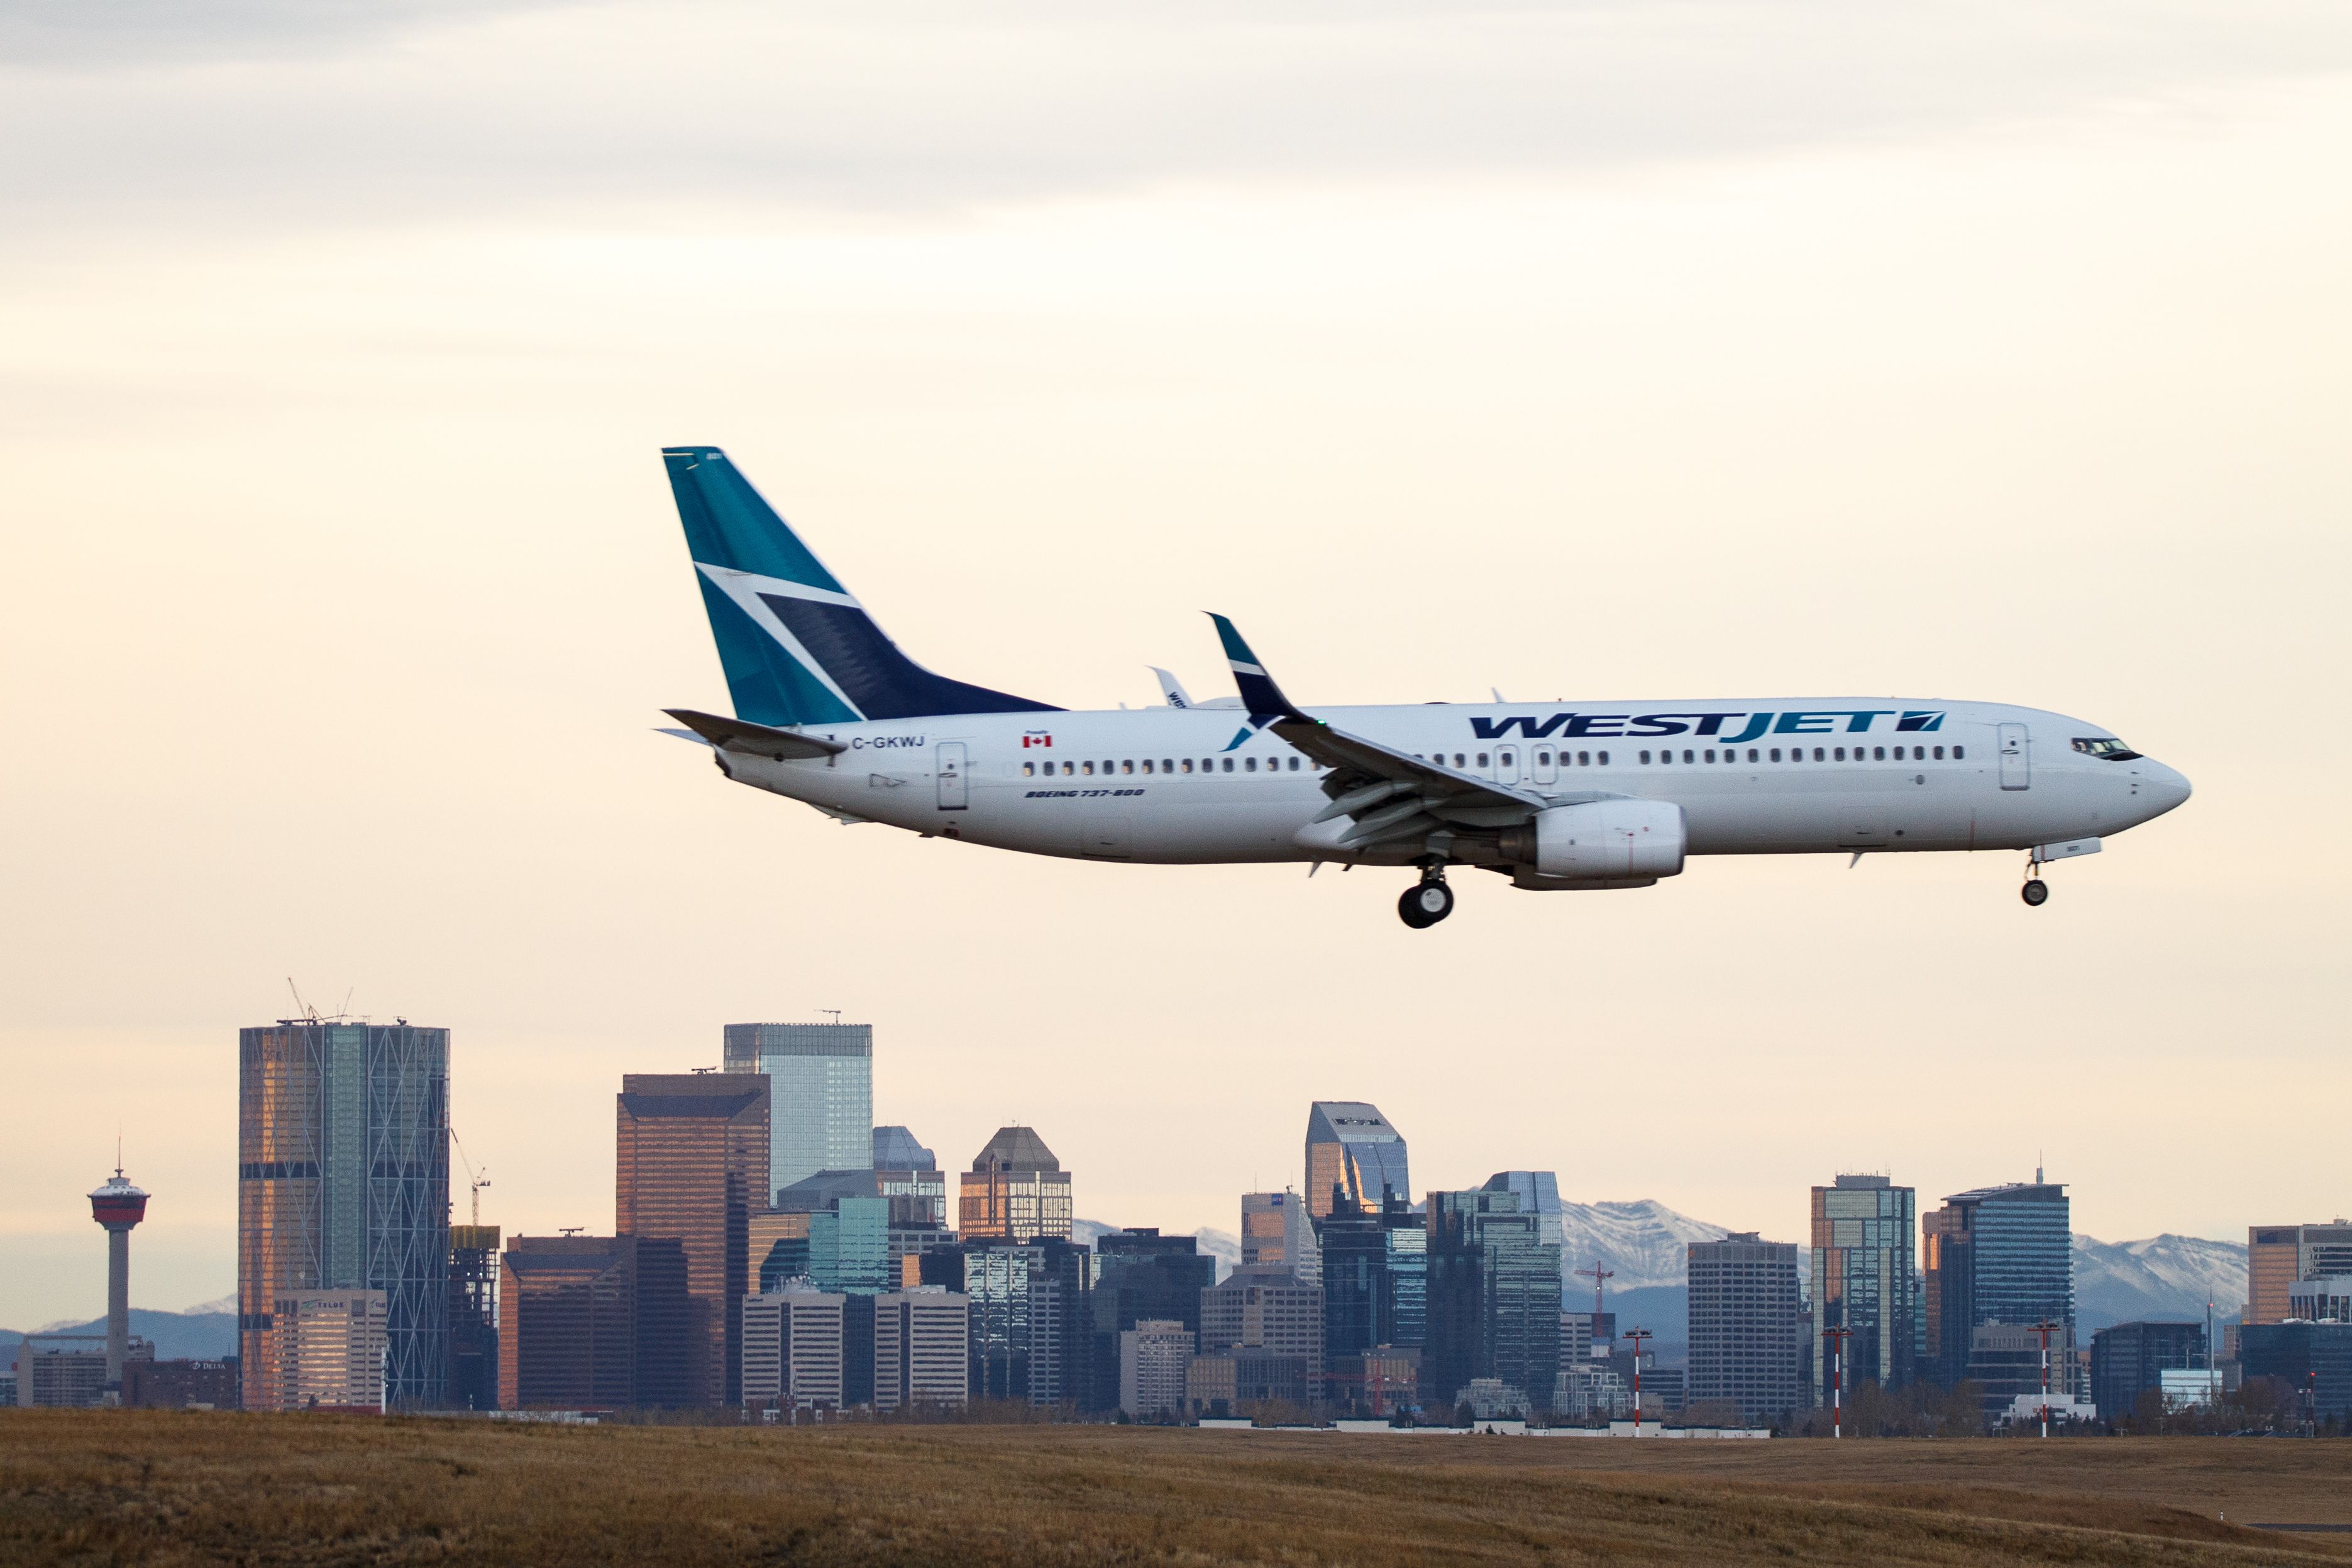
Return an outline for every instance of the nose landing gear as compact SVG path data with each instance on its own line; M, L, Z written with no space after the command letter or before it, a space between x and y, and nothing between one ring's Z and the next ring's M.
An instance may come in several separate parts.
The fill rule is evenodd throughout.
M2038 907L2046 902L2050 895L2049 886L2036 875L2031 875L2021 887L2021 895L2024 902L2030 907Z
M1398 907L1400 917L1408 927L1418 930L1432 926L1446 918L1453 910L1454 899L1444 878L1442 867L1424 868L1422 880L1401 897Z

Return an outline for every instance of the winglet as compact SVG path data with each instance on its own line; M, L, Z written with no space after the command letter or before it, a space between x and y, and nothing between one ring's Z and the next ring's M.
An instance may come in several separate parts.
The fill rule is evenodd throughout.
M1168 706L1178 709L1190 709L1196 706L1180 680L1169 670L1157 667L1150 667L1158 679Z
M1244 705L1252 714L1263 714L1307 721L1307 717L1284 695L1228 617L1210 611Z

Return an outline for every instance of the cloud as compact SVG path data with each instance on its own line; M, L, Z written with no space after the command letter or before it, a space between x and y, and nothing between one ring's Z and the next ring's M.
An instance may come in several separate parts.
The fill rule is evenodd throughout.
M17 220L162 216L190 226L390 222L718 202L741 213L820 206L896 213L1084 195L1186 182L1290 184L1601 174L1664 160L1707 160L1979 134L2063 114L2177 106L2201 88L2352 68L2352 13L2294 0L2237 7L1992 5L1960 12L1820 0L1454 7L1212 5L1112 11L1079 4L685 5L299 7L255 2L205 10L201 26L155 4L105 10L46 4L13 18L0 43L21 42L0 102L0 143L15 148L5 200Z

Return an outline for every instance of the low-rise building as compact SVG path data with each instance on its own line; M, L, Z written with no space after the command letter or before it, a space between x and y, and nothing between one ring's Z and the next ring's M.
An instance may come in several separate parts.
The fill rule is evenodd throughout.
M1252 1349L1231 1349L1194 1356L1187 1368L1186 1406L1192 1417L1234 1415L1245 1413L1250 1405L1278 1404L1303 1406L1308 1403L1314 1368L1301 1356L1270 1353Z
M241 1407L241 1375L236 1357L215 1360L189 1359L126 1361L124 1371L123 1404L137 1408L235 1410Z

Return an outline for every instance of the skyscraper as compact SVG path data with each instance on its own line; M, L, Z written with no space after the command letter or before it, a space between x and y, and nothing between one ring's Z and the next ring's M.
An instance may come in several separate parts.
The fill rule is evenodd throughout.
M679 1404L683 1376L676 1358L685 1317L685 1262L682 1249L674 1238L572 1236L509 1237L500 1257L499 1407L510 1410L540 1408L590 1409Z
M1412 1202L1405 1141L1374 1106L1365 1102L1312 1101L1305 1143L1305 1190L1310 1215L1318 1220L1333 1212L1335 1190L1365 1209L1379 1211L1389 1193Z
M724 1028L722 1062L725 1073L761 1073L772 1079L768 1175L774 1187L784 1186L821 1171L875 1167L872 1110L872 1026L865 1024L730 1024Z
M1438 1408L1452 1406L1474 1379L1492 1378L1524 1394L1532 1409L1549 1410L1559 1365L1559 1247L1540 1240L1540 1216L1519 1211L1517 1194L1505 1191L1432 1193L1426 1202L1427 1335L1422 1371L1423 1398Z
M1839 1174L1832 1186L1811 1188L1811 1294L1815 1332L1830 1328L1852 1331L1843 1349L1843 1378L1850 1388L1867 1379L1891 1389L1912 1381L1917 1308L1914 1266L1916 1202L1915 1189L1895 1186L1884 1175ZM1813 1404L1828 1404L1833 1370L1827 1357L1817 1357Z
M2249 1227L2248 1267L2248 1298L2242 1321L2249 1324L2276 1323L2289 1318L2288 1288L2296 1281L2315 1276L2352 1274L2352 1224L2340 1219L2330 1225L2258 1226Z
M247 1409L269 1409L299 1379L285 1360L295 1348L278 1331L279 1303L320 1291L376 1290L384 1293L385 1401L394 1407L432 1407L445 1402L448 1362L448 1031L442 1028L290 1019L239 1031L238 1292L241 1370Z
M1691 1404L1716 1401L1736 1404L1750 1426L1780 1421L1809 1402L1798 1381L1800 1336L1797 1248L1793 1243L1766 1242L1754 1231L1687 1246L1688 1398Z
M1099 1237L1089 1259L1088 1291L1094 1357L1089 1394L1093 1408L1108 1408L1119 1394L1121 1336L1144 1320L1178 1321L1190 1332L1199 1331L1202 1291L1215 1282L1216 1259L1200 1251L1196 1238L1188 1235L1162 1236L1156 1227L1133 1227Z
M678 1340L683 1404L700 1406L739 1402L740 1301L751 1287L748 1216L770 1191L769 1079L719 1074L628 1074L616 1099L616 1233L677 1240L686 1265L686 1311Z
M1518 1196L1520 1212L1538 1215L1539 1239L1558 1246L1563 1242L1563 1209L1555 1173L1548 1171L1511 1171L1494 1173L1485 1184L1485 1191L1509 1191Z
M873 1161L877 1194L892 1200L892 1222L898 1226L946 1226L949 1220L944 1175L940 1172L932 1151L921 1145L907 1127L894 1126L874 1129Z
M1303 1196L1295 1191L1243 1194L1240 1240L1243 1266L1280 1266L1307 1283L1319 1281L1319 1255L1314 1226Z
M446 1395L453 1409L497 1409L500 1384L498 1347L500 1227L471 1224L451 1226L451 1251L448 1275L451 1367Z
M2066 1352L2072 1355L2074 1315L2070 1205L2063 1184L2036 1181L1977 1189L1947 1197L1943 1209L1928 1215L1922 1227L1932 1242L1927 1290L1933 1303L1939 1378L1949 1386L1967 1377L1979 1328L1990 1323L2023 1328L2045 1320L2063 1325ZM2072 1387L2072 1374L2053 1387Z
M1066 1241L1071 1237L1074 1214L1070 1176L1034 1130L1017 1125L1001 1128L974 1159L961 1183L959 1230L967 1237L991 1237L1024 1242L1038 1237Z

